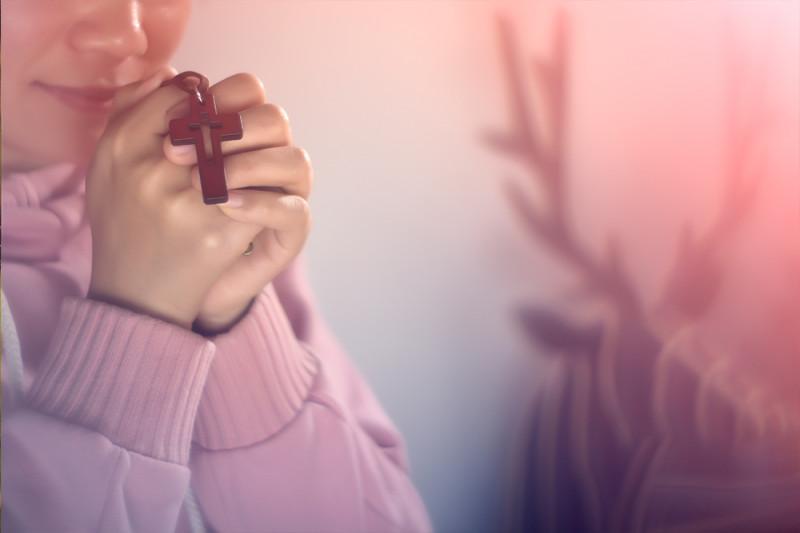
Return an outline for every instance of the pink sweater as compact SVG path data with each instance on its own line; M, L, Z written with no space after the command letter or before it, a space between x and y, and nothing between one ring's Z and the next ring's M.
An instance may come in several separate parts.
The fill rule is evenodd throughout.
M32 173L5 175L2 181L2 288L11 308L24 362L23 394L17 399L9 393L7 357L3 357L2 529L17 532L189 532L190 523L184 499L191 485L207 529L220 533L251 532L322 532L367 533L431 531L424 504L410 481L404 441L319 314L299 259L262 291L246 315L232 330L209 339L169 323L85 297L90 277L91 235L84 214L84 172L69 165L54 165Z

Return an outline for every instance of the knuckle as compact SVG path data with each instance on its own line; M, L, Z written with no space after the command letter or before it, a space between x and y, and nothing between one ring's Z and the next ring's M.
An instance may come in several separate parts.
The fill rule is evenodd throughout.
M200 240L200 244L203 249L207 251L219 251L225 246L225 242L223 232L216 230L209 230L203 234Z
M308 153L304 148L296 146L292 147L293 152L293 156L297 163L302 169L305 174L311 171L312 165L310 157Z
M290 121L287 110L281 106L274 104L273 104L277 113L280 117L281 121L287 125L287 127L290 122Z
M162 201L155 212L159 213L163 224L168 227L174 227L183 222L185 218L184 214L184 210L179 198L174 198L169 201ZM152 198L152 196L148 194L148 199Z
M158 209L152 211L153 221L159 228L160 231L167 232L173 230L180 222L180 218L178 214L178 209L170 202L166 202Z
M277 138L284 142L289 139L290 129L288 116L283 108L275 104L267 103L261 107L262 113L263 126L267 128Z
M162 162L152 165L147 165L139 167L131 179L126 179L128 186L134 188L134 193L138 199L148 205L157 206L168 203L170 204L177 203L182 200L182 196L173 197L167 194L168 190L165 188L170 172L169 165Z
M284 199L285 204L289 211L294 214L294 216L300 219L305 219L309 217L310 213L310 207L307 201L303 197L296 195L286 195Z
M277 140L285 143L289 136L289 125L281 111L280 107L274 104L265 103L258 106L257 112L252 115L252 120L253 124L245 124L245 135L253 128L260 131L271 140Z
M253 91L259 95L262 102L266 101L266 93L264 84L262 80L256 75L252 73L248 72L243 72L236 75L241 79L243 83L244 83L251 87Z
M297 171L302 180L304 193L306 197L310 194L313 183L313 166L309 155L307 151L300 147L294 147L294 157L297 162Z
M108 141L108 147L111 157L116 161L122 160L125 156L131 152L132 148L131 136L127 134L123 127L117 127L111 134Z
M146 174L136 181L134 188L134 193L139 203L146 205L152 205L158 203L158 201L162 196L159 179L153 174ZM174 202L167 205L171 207Z
M184 191L180 193L165 195L163 191L158 191L157 197L154 201L158 212L163 214L162 217L166 227L182 232L190 230L192 234L198 234L198 229L195 219L189 215L195 208L196 200L194 191Z

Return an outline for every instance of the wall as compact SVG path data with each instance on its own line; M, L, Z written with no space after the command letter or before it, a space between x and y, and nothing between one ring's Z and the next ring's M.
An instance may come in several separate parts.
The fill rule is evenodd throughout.
M524 301L553 301L563 293L564 269L532 245L512 217L499 186L503 179L530 180L519 167L508 163L481 142L482 132L507 126L508 106L494 18L497 12L509 13L521 34L526 56L547 54L553 3L469 1L289 1L208 0L196 2L192 24L174 65L204 72L213 82L238 71L253 71L264 81L268 98L288 110L297 143L309 150L317 173L312 202L315 224L307 249L312 281L328 320L407 439L414 478L440 532L496 531L501 520L517 423L528 411L541 365L511 319L511 308ZM687 218L702 224L714 211L720 190L724 134L726 31L742 43L744 67L769 78L767 98L783 117L773 131L774 164L788 171L772 185L780 220L796 222L797 165L795 144L798 84L797 4L792 2L608 2L562 2L572 16L574 65L569 136L575 215L588 246L599 249L609 232L621 235L643 294L654 295L672 256L679 226Z

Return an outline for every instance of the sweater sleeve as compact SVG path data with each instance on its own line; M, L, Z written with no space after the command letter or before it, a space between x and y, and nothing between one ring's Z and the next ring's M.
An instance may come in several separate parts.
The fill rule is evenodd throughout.
M3 498L2 529L17 532L174 532L189 482L188 456L194 417L215 349L212 342L183 328L112 305L83 298L67 297L62 303L59 319L41 367L16 408L3 416Z
M207 521L219 533L254 531L424 532L432 530L426 509L411 481L403 438L319 315L302 269L301 256L257 297L247 314L232 330L212 338L218 348L198 414L191 464L197 492Z

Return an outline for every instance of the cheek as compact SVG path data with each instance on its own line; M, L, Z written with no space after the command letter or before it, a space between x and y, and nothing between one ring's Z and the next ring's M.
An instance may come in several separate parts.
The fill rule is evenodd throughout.
M2 33L2 85L4 93L30 81L26 78L30 69L35 67L38 61L42 59L58 40L68 22L69 15L68 6L58 6L44 0L4 0L2 4L2 15L0 24ZM45 4L50 4L49 10Z
M57 124L38 134L31 125L54 123L53 118L46 114L49 102L31 86L32 82L42 77L42 65L59 42L70 22L73 4L70 0L56 3L49 0L2 0L2 56L0 60L2 67L0 89L4 144L24 152L37 152L42 144L49 142L48 135L58 128Z
M143 6L142 25L147 35L148 41L148 50L146 56L149 63L156 64L163 64L169 61L179 45L189 19L191 0L173 0L164 5L147 7Z

